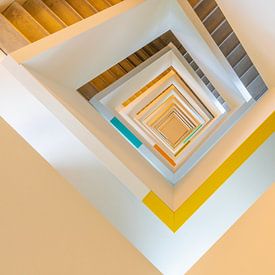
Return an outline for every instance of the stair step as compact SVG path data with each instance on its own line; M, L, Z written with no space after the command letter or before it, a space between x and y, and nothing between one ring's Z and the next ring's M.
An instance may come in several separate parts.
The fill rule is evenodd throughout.
M73 8L75 10L84 18L86 18L95 14L97 11L88 1L84 0L66 0Z
M201 2L203 1L201 0L190 0L188 1L193 8Z
M143 62L143 60L140 55L137 54L139 53L137 53L130 55L128 58L128 59L131 63L132 65L133 63L133 67L135 67L139 65Z
M105 80L100 76L97 77L90 82L91 85L94 86L97 91L101 91L107 87L108 86Z
M234 69L236 73L239 77L242 77L247 70L252 66L253 66L253 64L251 60L248 56L249 55L245 55L234 67Z
M244 75L240 78L246 88L256 77L257 77L259 73L258 72L256 68L254 67L256 66L252 66L243 74Z
M227 21L223 21L225 22L212 34L212 36L214 40L218 46L222 44L223 42L233 31L231 27Z
M207 85L207 87L212 93L215 89L215 88L210 81Z
M233 31L230 36L220 45L220 49L226 58L236 47L237 47L240 42L239 41L235 33Z
M105 81L107 85L108 86L117 80L117 79L113 73L108 70L104 72L101 75L102 77Z
M211 33L223 22L224 18L224 16L222 12L218 6L209 17L203 22L205 26L209 33Z
M201 69L198 69L196 72L200 79L201 78L205 75L204 74Z
M158 50L159 51L164 48L163 42L162 44L161 41L159 39L155 39L152 43Z
M147 52L149 56L152 56L157 53L157 49L155 48L150 44L149 44L145 46L144 47L143 49Z
M199 68L195 61L193 60L190 64L190 65L194 71L197 71Z
M115 5L123 1L124 0L107 0L107 3L108 1L111 5Z
M89 2L98 12L108 8L112 5L106 1L102 0L88 0Z
M0 48L4 50L6 53L10 53L27 45L30 43L11 23L1 14L0 15Z
M201 79L206 86L207 86L210 82L206 76L204 75Z
M110 70L118 79L125 75L127 72L128 71L126 71L122 68L120 64L117 64L110 68Z
M212 94L217 98L220 96L218 92L216 91L218 90L214 90L213 89Z
M73 24L83 19L82 18L65 0L43 0L46 5L68 26Z
M61 20L49 9L47 5L46 5L40 0L27 0L23 5L23 6L33 17L38 22L50 33L53 33L58 31L66 27L65 23Z
M217 5L215 1L213 0L204 0L197 6L196 6L195 10L197 14L201 20L202 22L206 17Z
M89 100L95 95L99 92L98 91L93 85L90 84L92 83L88 83L84 85L77 90L83 95L81 96L83 96L88 100Z
M135 67L132 62L131 62L127 59L125 59L120 62L119 63L126 72L130 72L131 70L135 68Z
M139 50L134 54L138 56L138 57L141 61L142 62L148 59L150 56L143 48Z
M246 54L246 53L242 45L240 43L227 57L227 59L231 66L234 67Z
M219 95L217 98L218 101L223 105L225 102L223 98Z
M23 7L16 2L13 2L3 13L4 16L23 34L29 41L34 42L40 39L49 35L48 31L33 18Z
M189 64L193 61L193 59L190 55L190 54L186 52L187 53L183 55L186 60Z
M268 88L264 82L261 76L259 74L249 85L247 88L247 89L251 95L255 100L258 100L268 89Z

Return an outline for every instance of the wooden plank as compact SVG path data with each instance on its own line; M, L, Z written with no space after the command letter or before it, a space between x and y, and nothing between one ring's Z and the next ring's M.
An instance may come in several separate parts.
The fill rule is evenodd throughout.
M84 18L86 18L95 14L97 11L88 1L84 0L66 0L74 10L75 10Z
M44 0L44 2L66 25L71 25L83 19L82 18L65 0Z
M130 55L128 58L128 59L131 63L135 67L142 63L143 61L142 57L139 57L141 56L137 54L139 53L137 53Z
M242 45L240 43L227 57L227 59L231 66L234 67L246 54L246 53Z
M128 72L135 68L135 66L127 59L125 59L119 62L119 63L124 70Z
M188 0L188 1L192 7L196 6L201 0Z
M0 15L0 47L4 52L9 53L10 53L23 47L29 44L30 42L12 25L1 13Z
M255 78L259 75L259 74L256 68L254 67L256 66L251 66L241 78L240 78L246 88Z
M84 85L78 89L78 90L83 97L88 100L89 100L95 95L99 92L98 91L91 83L88 83Z
M211 12L217 5L215 1L216 0L203 0L195 9L195 11L199 18L203 21L206 17L206 16L210 14Z
M235 66L234 69L236 73L239 77L243 76L244 74L253 64L251 60L248 56L249 55L245 55Z
M111 4L109 5L115 5L123 1L124 0L104 0L109 3Z
M220 46L220 49L226 58L237 46L238 46L240 42L239 41L235 33L233 31Z
M89 83L94 86L96 90L100 91L104 89L108 86L105 80L100 76L99 76L95 78Z
M126 71L122 68L120 64L117 64L110 68L110 70L117 78L118 79L125 75L128 72Z
M264 82L261 76L259 74L256 78L251 82L247 88L247 89L251 95L255 100L258 100L268 89L268 88Z
M88 0L89 2L98 12L108 8L111 6L109 3L103 0Z
M207 18L204 22L204 25L210 34L211 33L225 20L225 18L222 12L218 6L213 13L208 17Z
M212 37L218 46L230 35L233 31L231 27L227 21L225 21L212 35Z
M49 35L49 32L32 17L23 7L16 2L13 2L3 13L3 14L20 32L24 34L24 35L29 41L33 42L38 40Z
M62 20L57 17L55 13L54 13L49 9L47 5L46 5L40 0L27 0L23 5L23 6L32 16L38 22L50 33L53 33L62 29L66 27L66 25Z

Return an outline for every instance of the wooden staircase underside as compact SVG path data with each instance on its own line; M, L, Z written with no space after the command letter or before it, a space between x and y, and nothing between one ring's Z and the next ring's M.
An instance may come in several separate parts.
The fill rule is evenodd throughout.
M6 53L10 53L40 39L58 31L110 7L124 0L27 0L25 1L13 1L0 15L0 49Z
M27 45L45 37L105 9L117 4L124 0L19 0L13 2L0 13L0 49L6 53L10 53ZM220 9L214 0L188 0L190 4L237 75L254 99L258 99L267 89L266 85ZM178 48L186 60L208 88L221 103L225 102L186 50L176 38L170 30L161 36L101 74L79 89L80 93L88 100L95 94L101 91L163 48L171 42Z
M225 57L236 73L239 78L247 89L248 91L255 100L259 99L267 90L267 87L262 78L249 57L246 52L221 10L217 4L215 0L188 0L193 9L211 36Z
M209 80L190 55L170 30L162 35L134 53L121 61L98 76L77 90L89 101L94 95L103 90L123 76L168 45L171 41L178 49L189 64L199 77L204 83L214 96L224 105L224 101L223 99Z

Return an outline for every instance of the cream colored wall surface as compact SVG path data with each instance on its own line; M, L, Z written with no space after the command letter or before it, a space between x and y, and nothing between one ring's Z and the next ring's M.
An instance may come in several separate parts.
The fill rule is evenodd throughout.
M0 119L0 240L0 274L11 275L82 275L143 274L161 274L112 227L95 209L14 131L10 126Z
M190 275L275 275L275 188L275 183L272 186L224 236L213 247L187 274Z

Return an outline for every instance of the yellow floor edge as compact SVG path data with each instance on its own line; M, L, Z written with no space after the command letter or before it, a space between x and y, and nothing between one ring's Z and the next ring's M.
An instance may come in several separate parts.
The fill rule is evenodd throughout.
M201 206L232 174L255 152L260 145L262 145L275 130L275 111L239 146L239 148L234 151L226 161L219 166L215 172L211 174L209 178L175 211L173 211L152 191L143 199L143 203L163 222L175 233Z

